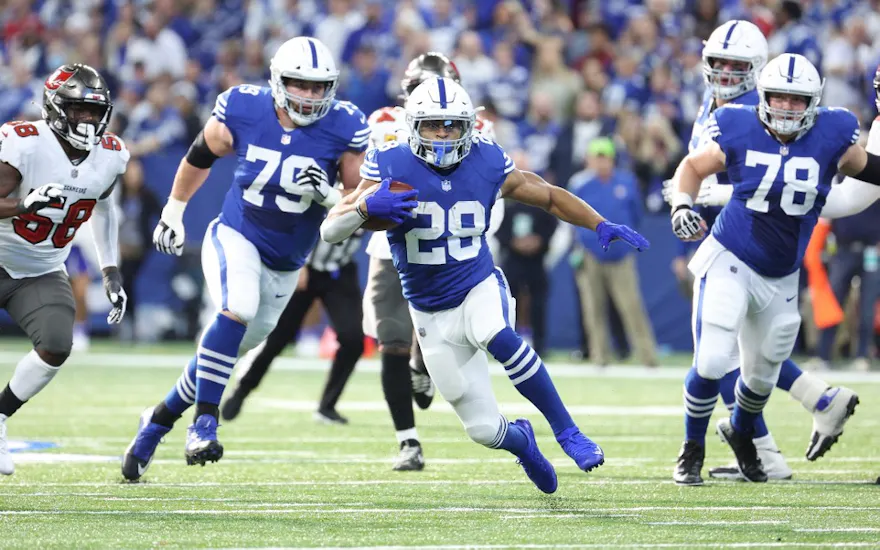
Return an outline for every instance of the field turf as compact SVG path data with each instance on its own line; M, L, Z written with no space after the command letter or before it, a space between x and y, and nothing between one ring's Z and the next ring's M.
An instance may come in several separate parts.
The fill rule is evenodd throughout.
M323 380L325 361L284 357L236 420L219 428L226 455L218 464L188 467L182 456L188 413L162 444L143 484L123 484L118 460L133 435L141 409L158 401L174 383L192 347L134 348L102 344L92 353L75 355L47 389L7 423L18 469L13 477L0 477L0 548L238 548L247 547L634 548L785 548L880 547L880 485L872 484L880 473L880 374L826 373L831 382L843 382L860 393L862 402L840 442L818 463L803 458L812 421L808 413L782 392L773 397L767 411L768 423L795 472L793 481L762 484L710 481L702 488L675 487L670 477L683 433L681 387L687 358L681 355L656 371L630 365L599 370L586 365L556 363L549 366L562 395L582 429L604 447L607 464L589 474L579 471L556 444L546 423L501 374L493 378L496 395L509 419L524 415L532 420L542 449L558 468L559 490L553 495L542 495L527 479L511 455L471 444L449 406L438 397L430 410L416 413L428 467L422 472L391 472L396 443L382 397L376 361L361 362L338 409L352 421L348 426L317 425L311 416ZM0 383L5 383L26 344L5 340L0 357ZM732 455L713 433L708 437L706 468L727 463ZM724 413L720 403L712 423Z

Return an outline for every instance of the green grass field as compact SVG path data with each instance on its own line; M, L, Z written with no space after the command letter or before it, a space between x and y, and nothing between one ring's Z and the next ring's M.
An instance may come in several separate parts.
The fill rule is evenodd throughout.
M535 426L542 449L558 468L560 490L548 497L533 487L510 455L471 444L448 405L439 399L429 411L416 413L428 465L423 472L397 473L389 468L397 447L382 395L375 362L365 361L353 377L338 409L352 420L346 427L315 425L310 416L323 379L322 362L285 357L235 421L219 429L227 453L220 463L188 468L183 460L184 421L170 434L142 484L123 484L118 460L133 435L141 409L158 401L172 385L191 348L182 346L142 349L102 345L93 353L75 356L50 386L8 422L10 440L53 442L59 447L17 454L16 475L0 479L0 548L390 547L495 548L509 547L668 548L880 547L880 486L872 484L880 473L880 375L828 374L830 381L842 380L862 395L862 402L841 441L820 461L810 464L803 457L811 425L811 417L784 393L775 396L768 409L768 422L795 472L794 481L759 484L708 481L705 487L679 488L671 482L671 471L682 438L682 367L664 367L655 372L635 366L610 368L602 373L588 366L550 365L560 391L584 431L605 447L607 464L588 475L578 470L554 442L548 426L502 375L493 379L497 396L507 417L528 416ZM5 383L25 344L4 342L0 358L0 383ZM730 461L730 451L712 434L708 440L707 468Z

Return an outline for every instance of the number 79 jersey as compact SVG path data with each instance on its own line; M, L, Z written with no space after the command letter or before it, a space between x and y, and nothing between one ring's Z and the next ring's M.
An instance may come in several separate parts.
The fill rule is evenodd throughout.
M791 274L800 268L805 250L837 171L840 158L859 139L859 123L855 116L845 109L819 108L814 126L803 136L784 145L770 135L758 118L756 107L723 106L713 113L706 130L726 154L727 174L734 187L732 199L716 220L711 232L717 241L760 275L776 278Z
M317 242L320 225L327 211L302 192L295 179L299 171L311 165L317 165L328 174L331 185L335 183L340 155L347 151L361 152L367 148L370 133L364 114L350 102L335 101L326 116L307 126L286 130L279 123L270 89L241 84L219 95L212 115L230 129L238 162L232 185L226 196L219 219L224 224L236 230L257 248L263 263L271 270L292 271L302 267Z
M485 236L492 207L508 174L516 167L499 145L475 135L470 153L453 169L440 171L430 167L412 153L407 143L391 142L369 151L361 169L361 176L367 180L380 181L387 177L409 184L419 192L415 217L386 232L394 264L400 275L404 296L416 310L431 312L451 309L461 304L470 291L492 273L495 267Z
M0 161L17 169L22 177L21 185L11 194L10 198L24 198L34 189L49 183L58 183L64 186L61 204L44 208L36 212L0 220L0 265L13 279L35 277L62 269L77 230L89 219L97 202L113 185L118 175L124 173L130 156L121 139L107 132L103 139L77 166L71 163L55 135L43 120L32 122L10 122L0 127Z

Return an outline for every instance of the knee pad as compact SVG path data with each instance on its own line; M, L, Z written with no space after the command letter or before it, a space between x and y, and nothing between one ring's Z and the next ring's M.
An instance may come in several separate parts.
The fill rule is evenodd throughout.
M234 316L244 324L249 325L253 322L257 314L259 303L258 301L252 304L242 303L229 304L225 310Z
M54 360L49 364L61 363L69 356L72 348L72 339L74 320L74 312L68 308L61 306L50 305L42 307L39 313L43 318L39 334L34 343L37 350L43 354L49 354Z
M696 349L694 359L696 370L701 377L714 380L718 380L739 366L736 360L737 334L733 331L714 325L703 324L700 340Z
M773 321L770 328L761 345L761 354L770 362L775 364L780 363L790 356L794 346L800 326L801 320L800 316L796 314L783 314L776 317Z
M483 421L465 425L465 429L468 435L474 442L484 446L490 447L495 441L498 435L499 425L497 417Z

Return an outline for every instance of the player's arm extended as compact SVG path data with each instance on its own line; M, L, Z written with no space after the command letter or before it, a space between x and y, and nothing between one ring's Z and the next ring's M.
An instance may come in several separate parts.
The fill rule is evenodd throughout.
M338 243L349 237L362 226L365 219L357 210L358 204L364 191L375 185L376 181L361 179L356 188L343 197L337 204L330 209L320 228L321 239L329 243Z
M605 219L588 204L565 189L551 184L539 176L533 173L514 169L507 177L501 188L502 196L522 203L540 208L544 210L565 222L594 230Z
M880 198L880 157L868 152L859 144L854 144L844 153L838 164L839 171L847 176L840 185L834 185L828 195L821 216L825 218L838 218L853 215L862 211Z
M353 151L345 151L340 158L340 177L343 187L343 196L349 194L359 187L362 180L360 176L360 168L364 161L366 155L366 151L359 152Z
M726 156L716 141L709 141L705 145L686 156L681 162L676 170L671 183L672 191L671 204L673 211L679 206L692 207L701 187L703 180L726 169Z
M175 176L169 200L173 200L186 203L204 183L207 178L213 163L219 158L234 152L234 145L232 133L226 125L212 116L208 120L203 129L193 142L185 157L181 161Z
M0 219L10 218L24 213L22 202L19 198L8 198L9 195L17 189L21 182L22 178L18 170L12 166L4 162L0 162Z

